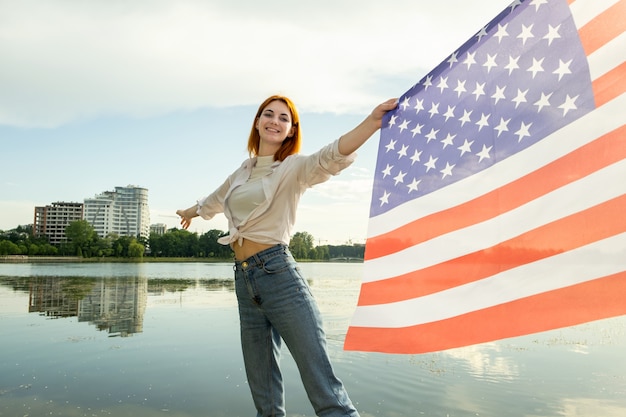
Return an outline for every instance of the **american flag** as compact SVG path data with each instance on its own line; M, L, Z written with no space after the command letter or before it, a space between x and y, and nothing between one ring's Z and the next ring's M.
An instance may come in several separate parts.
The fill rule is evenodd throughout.
M344 349L396 353L425 353L523 335L626 314L626 0L531 0L514 2L401 97L398 108L383 120L372 198L363 279L358 304L345 340Z

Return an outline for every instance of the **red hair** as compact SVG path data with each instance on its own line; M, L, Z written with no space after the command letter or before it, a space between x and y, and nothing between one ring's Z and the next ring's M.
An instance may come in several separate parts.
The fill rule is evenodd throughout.
M287 106L291 114L292 125L294 132L292 136L285 139L277 151L274 155L274 161L282 161L288 156L299 152L301 144L301 134L299 124L299 116L294 103L287 97L279 95L274 95L269 97L260 105L253 121L251 130L248 141L248 151L253 157L258 154L260 143L260 136L256 127L256 123L265 107L274 101L281 101Z

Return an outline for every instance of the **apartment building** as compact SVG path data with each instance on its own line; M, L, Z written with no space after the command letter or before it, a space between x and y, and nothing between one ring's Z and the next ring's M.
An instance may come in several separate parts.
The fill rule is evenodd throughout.
M167 225L162 223L158 223L156 224L152 224L150 227L150 233L152 234L159 235L163 235L166 233L167 229Z
M126 187L115 187L115 191L106 191L93 197L84 200L84 211L83 218L92 225L99 237L103 238L111 234L122 236L140 237L148 240L150 233L150 224L148 198L148 189L130 185Z
M50 244L57 245L67 242L65 233L65 229L72 221L82 220L84 207L82 203L66 202L56 202L46 206L41 206L35 207L34 213L33 230L33 235L37 237L47 237Z

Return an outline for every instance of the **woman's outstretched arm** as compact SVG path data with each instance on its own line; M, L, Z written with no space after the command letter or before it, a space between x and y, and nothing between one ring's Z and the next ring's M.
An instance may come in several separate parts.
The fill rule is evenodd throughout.
M366 142L375 132L381 128L383 116L388 112L396 108L399 100L395 99L390 99L376 106L372 112L358 125L353 129L342 136L339 141L339 152L343 155L348 155L354 152Z

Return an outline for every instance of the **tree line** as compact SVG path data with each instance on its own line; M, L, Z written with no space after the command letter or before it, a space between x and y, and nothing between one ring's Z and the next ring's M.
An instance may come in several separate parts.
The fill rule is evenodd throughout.
M67 242L57 245L51 245L46 237L33 237L32 226L21 226L9 231L0 231L0 256L15 255L40 256L77 256L85 258L103 257L128 258L152 257L157 258L206 258L218 260L232 259L233 253L229 246L219 244L217 240L228 233L215 229L199 235L183 229L172 228L161 234L151 234L147 240L137 237L110 235L104 238L99 237L92 226L86 220L79 220L70 223L65 229ZM364 245L355 244L337 245L315 245L314 237L307 232L297 232L292 237L289 247L295 258L302 260L330 260L340 258L364 259Z

